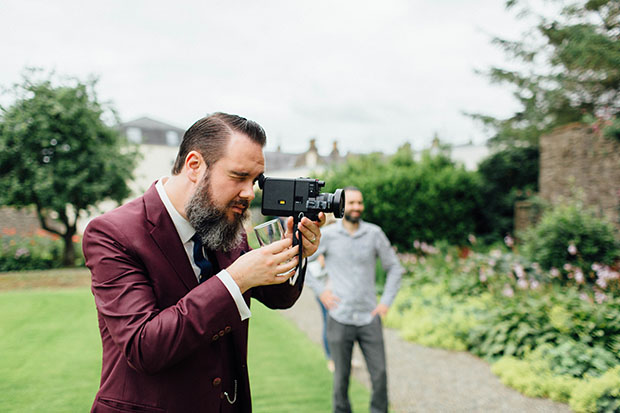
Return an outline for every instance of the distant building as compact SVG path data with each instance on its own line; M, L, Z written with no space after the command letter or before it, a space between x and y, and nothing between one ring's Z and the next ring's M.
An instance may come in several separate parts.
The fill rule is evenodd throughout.
M323 156L318 153L315 139L310 139L308 151L301 153L287 153L281 152L280 147L275 151L265 151L265 155L266 169L265 174L279 177L287 177L292 178L309 176L313 172L322 172L328 167L345 161L346 157L341 156L338 149L337 141L333 142L332 150L329 155Z
M157 179L171 174L171 170L181 141L186 130L169 124L146 117L142 117L119 125L119 129L131 143L138 144L142 157L134 172L134 179L130 184L134 196L140 195Z
M471 142L465 144L451 145L444 147L442 145L437 137L435 137L432 142L430 149L431 153L443 152L450 157L450 159L459 164L461 164L468 170L473 171L478 169L478 166L483 159L487 158L490 154L489 148L485 145L475 144Z

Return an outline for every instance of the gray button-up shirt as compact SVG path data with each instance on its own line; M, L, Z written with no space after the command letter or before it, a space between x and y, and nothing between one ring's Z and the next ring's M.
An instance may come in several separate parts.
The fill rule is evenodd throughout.
M344 227L341 220L322 229L322 235L319 248L311 259L315 259L320 254L324 254L327 278L318 279L309 271L306 278L307 284L319 295L327 288L331 290L340 300L335 308L329 311L331 317L340 323L359 326L369 324L372 320L371 312L377 307L377 298L375 286L375 273L377 256L381 259L382 266L387 273L385 288L380 300L381 304L391 305L398 291L404 270L399 261L386 236L379 226L361 221L358 229L352 236Z

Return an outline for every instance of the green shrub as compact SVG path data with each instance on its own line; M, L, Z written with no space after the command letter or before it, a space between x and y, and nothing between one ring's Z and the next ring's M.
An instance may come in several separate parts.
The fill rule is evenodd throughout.
M549 305L547 300L539 298L527 297L519 297L522 299L507 298L484 314L478 325L470 331L468 341L470 351L488 360L495 360L503 356L509 356L522 357L541 344L557 341L559 334L549 323L547 313Z
M569 402L570 407L577 413L608 412L620 413L620 365L610 370L600 377L589 380L587 382L576 387L573 392Z
M560 402L568 402L572 392L575 387L580 385L581 380L567 375L553 375L544 360L538 359L523 360L510 356L504 356L491 366L491 371L499 377L502 383L515 389L527 396L532 397L547 397Z
M620 364L620 298L600 285L588 289L583 286L556 282L553 275L516 253L493 248L487 255L445 245L431 246L417 243L416 254L399 254L408 271L400 291L387 317L387 325L399 329L405 338L425 345L457 350L466 349L494 363L492 369L504 382L531 397L547 397L564 403L573 399L575 390L592 382L601 383L600 378L610 381L609 371ZM585 398L595 406L593 411L614 411L617 396L610 392L592 394L594 388L590 386ZM607 276L616 277L614 270L610 270Z
M477 323L478 313L483 312L486 306L483 298L474 297L468 298L462 301L453 299L442 291L442 286L438 285L427 284L411 290L401 289L387 317L386 324L393 328L399 328L404 339L428 346L460 351L467 349L467 339L468 331Z
M63 257L64 243L58 238L43 234L39 234L28 236L20 236L16 234L11 234L0 237L0 272L12 271L31 270L58 268L62 266ZM76 265L83 265L84 261L79 245L74 244L77 254Z
M513 233L514 213L514 207L515 201L528 197L528 193L535 193L538 189L539 155L539 147L523 146L510 146L492 154L480 163L478 171L482 179L482 195L485 200L484 208L481 208L477 225L477 234L484 236L487 242L501 240L506 233Z
M562 271L566 278L575 277L572 267L582 269L583 282L594 283L596 279L592 269L594 263L612 265L619 256L618 243L615 238L615 230L612 224L596 216L592 212L587 210L578 202L573 202L560 205L544 213L540 223L524 235L524 253L533 261L537 262L545 269L555 268Z
M611 368L619 364L620 360L611 352L600 346L590 346L582 342L568 339L555 346L545 345L539 347L533 352L534 357L538 357L548 363L549 369L556 375L564 375L578 378L582 378L586 376L595 377L599 376Z
M620 366L610 369L599 377L593 377L587 376L581 379L566 375L557 375L549 369L547 361L538 354L530 356L523 360L508 356L502 358L492 366L492 372L497 375L504 384L514 388L529 397L546 397L559 402L568 403L576 413L620 412Z
M388 160L376 155L369 155L354 159L325 174L324 178L327 183L326 191L332 191L337 187L356 186L364 193L365 205L364 220L379 224L393 244L403 251L411 251L414 240L423 240L429 242L445 240L458 244L466 242L467 236L475 230L475 215L481 204L478 175L452 163L447 157L424 155L420 161L414 161L411 152L401 151Z

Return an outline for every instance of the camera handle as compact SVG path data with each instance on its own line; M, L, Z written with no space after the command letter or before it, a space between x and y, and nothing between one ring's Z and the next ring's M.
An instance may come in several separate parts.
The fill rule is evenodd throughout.
M299 222L301 221L304 216L303 211L298 214L293 216L294 220L293 229L293 246L299 245L298 262L297 270L298 272L298 280L294 283L298 283L300 291L303 287L307 265L307 262L302 268L303 256L303 243L301 239L302 235L298 227Z

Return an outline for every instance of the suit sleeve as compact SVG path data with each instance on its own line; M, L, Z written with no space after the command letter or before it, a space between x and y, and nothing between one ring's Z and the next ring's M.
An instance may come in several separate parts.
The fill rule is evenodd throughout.
M105 219L94 219L84 233L83 245L86 263L92 274L92 289L98 311L105 325L102 330L107 329L112 340L135 369L150 374L154 374L182 360L204 344L219 339L222 330L227 333L242 326L237 308L230 294L218 277L213 277L197 287L192 289L177 302L167 307L158 302L153 289L153 281L170 275L163 273L148 273L139 255L129 248L130 244L121 231Z

